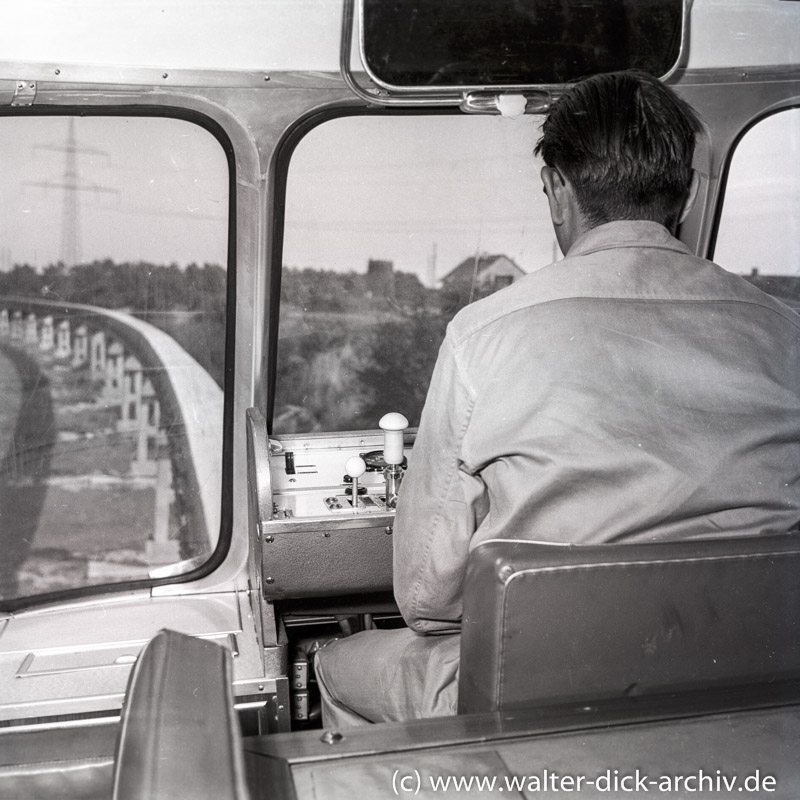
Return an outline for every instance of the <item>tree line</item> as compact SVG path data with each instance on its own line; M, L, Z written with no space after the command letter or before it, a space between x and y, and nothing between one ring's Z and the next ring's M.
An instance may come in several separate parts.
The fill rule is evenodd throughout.
M343 417L352 418L354 411L341 399L358 388L359 419L370 420L385 406L403 397L414 417L424 401L425 390L447 322L470 298L469 286L435 290L424 287L415 274L396 271L374 274L285 267L282 272L281 304L285 311L331 314L325 323L314 323L317 335L294 337L288 318L284 323L278 362L279 402L299 427L316 427L337 422L325 418L337 407ZM102 259L69 268L59 262L40 271L25 263L0 274L0 295L33 297L126 310L167 332L204 367L220 386L224 383L227 274L223 268L213 264L178 266ZM344 334L353 315L359 315L366 327Z
M181 270L177 264L159 265L146 262L118 263L108 259L102 259L68 268L62 263L50 265L40 272L27 264L15 265L10 271L0 274L0 295L17 295L95 305L106 308L127 309L135 312L164 311L200 311L224 315L227 278L224 268L213 264L192 264Z
M30 297L99 306L104 308L126 310L160 328L171 336L208 371L221 388L224 380L225 322L227 275L222 267L212 264L191 264L182 270L176 264L160 265L145 262L129 263L102 259L68 268L61 262L39 271L27 264L16 265L9 271L0 273L0 295Z
M369 275L353 271L343 272L305 268L284 267L281 278L281 302L308 311L319 311L343 313L363 311L365 301L376 306L386 301L415 308L426 304L437 293L424 287L414 273L393 272L388 280L377 280Z

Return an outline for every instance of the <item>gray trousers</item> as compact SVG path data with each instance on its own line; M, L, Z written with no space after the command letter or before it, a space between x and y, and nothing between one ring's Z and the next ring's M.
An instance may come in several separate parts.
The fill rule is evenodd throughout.
M315 663L316 674L322 698L322 719L325 728L337 730L373 722L402 721L420 718L455 715L457 708L460 634L424 636L407 629L394 630L371 630L331 642L317 652Z

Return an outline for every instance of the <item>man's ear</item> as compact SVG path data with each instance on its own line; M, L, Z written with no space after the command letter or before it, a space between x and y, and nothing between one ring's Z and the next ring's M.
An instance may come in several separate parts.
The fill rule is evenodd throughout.
M689 188L678 222L679 225L684 221L692 209L694 205L699 191L700 179L699 173L693 169Z
M540 174L543 184L543 188L548 200L552 221L555 227L564 224L565 204L565 193L566 187L562 177L555 169L546 165L542 167Z

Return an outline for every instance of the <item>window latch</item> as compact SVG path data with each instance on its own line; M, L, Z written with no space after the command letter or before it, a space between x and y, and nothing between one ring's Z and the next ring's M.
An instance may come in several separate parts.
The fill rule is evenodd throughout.
M504 92L476 91L463 93L460 105L462 111L473 114L499 114L513 118L526 113L541 113L548 110L552 101L551 93L546 90L536 91L526 90L522 92L516 92L512 91Z
M13 97L11 103L11 107L24 107L31 106L35 99L37 90L36 81L31 81L17 80Z

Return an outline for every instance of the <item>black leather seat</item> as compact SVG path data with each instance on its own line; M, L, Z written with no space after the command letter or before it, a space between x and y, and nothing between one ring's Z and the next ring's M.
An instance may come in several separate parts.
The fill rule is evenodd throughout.
M469 713L717 687L753 685L800 678L800 534L778 536L640 544L558 545L521 540L493 540L480 544L471 554L465 586L458 712Z
M232 667L230 651L216 644L167 630L158 633L143 650L132 672L124 704L114 769L113 794L114 800L149 800L153 798L216 800L220 798L247 800L241 736L232 697Z

